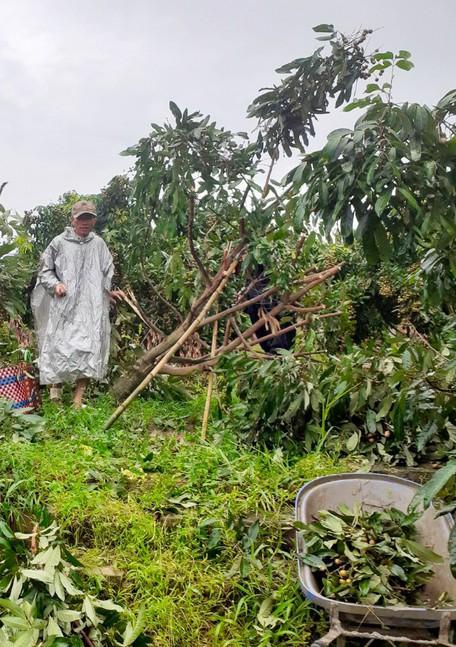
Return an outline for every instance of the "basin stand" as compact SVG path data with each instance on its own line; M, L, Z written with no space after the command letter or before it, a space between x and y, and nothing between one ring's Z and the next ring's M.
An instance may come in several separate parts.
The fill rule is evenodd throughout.
M455 643L451 642L449 635L453 614L443 612L441 618L438 637L421 637L422 633L428 631L414 628L410 629L403 627L396 630L370 627L366 627L363 631L361 623L355 624L341 620L338 607L332 604L330 612L330 628L326 635L313 642L311 647L328 647L333 644L336 647L345 647L347 638L361 638L367 641L366 646L374 640L381 640L386 642L439 647L454 647Z

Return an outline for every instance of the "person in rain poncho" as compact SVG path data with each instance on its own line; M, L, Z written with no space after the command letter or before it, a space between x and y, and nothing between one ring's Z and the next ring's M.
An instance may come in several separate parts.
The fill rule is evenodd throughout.
M110 342L110 323L109 316L110 302L122 297L121 291L111 291L111 282L114 268L111 254L105 242L93 232L96 221L95 205L88 201L79 201L73 205L71 226L65 228L64 232L53 239L42 256L36 285L32 295L32 307L35 318L39 350L38 364L41 384L51 385L51 400L60 401L62 383L75 383L73 404L77 409L82 406L84 394L89 379L102 380L106 375Z

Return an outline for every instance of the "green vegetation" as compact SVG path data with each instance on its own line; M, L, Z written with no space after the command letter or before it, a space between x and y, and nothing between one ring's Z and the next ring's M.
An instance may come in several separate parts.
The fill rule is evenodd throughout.
M283 351L280 359L262 363L240 353L226 357L219 368L226 386L227 418L233 431L245 440L279 443L290 437L298 440L308 449L325 447L342 453L361 452L385 463L404 463L412 465L425 459L440 460L456 449L455 390L456 364L455 359L456 341L452 325L443 334L432 339L435 346L418 339L412 343L408 337L398 334L385 336L381 342L370 341L360 346L353 346L350 353L324 353L325 342L317 333L304 341L304 346L311 354L298 359L290 351Z
M393 101L393 86L413 65L409 51L367 52L368 29L348 37L326 24L314 28L322 45L313 54L279 67L277 84L260 92L247 110L257 125L255 137L222 129L209 116L170 104L171 122L151 125L151 132L123 153L134 158L132 172L112 179L98 195L84 197L68 191L54 204L38 206L21 219L0 207L0 366L29 359L31 318L27 303L40 253L68 222L72 204L81 197L95 199L100 217L97 226L115 256L117 286L125 290L128 298L116 310L110 381L117 399L127 396L202 316L206 317L144 393L108 432L102 430L115 405L103 386L94 387L90 407L78 412L44 403L42 418L19 413L0 403L0 539L2 590L0 597L0 647L42 647L187 646L304 645L321 620L301 594L297 583L292 505L300 485L316 476L370 466L447 461L419 496L425 507L444 487L453 513L456 443L455 224L456 168L456 91L450 91L432 107ZM390 510L368 516L326 513L318 523L332 521L335 542L326 555L318 534L314 548L323 560L350 558L355 565L329 573L324 590L373 603L403 600L395 580L413 587L427 577L429 566L411 545L415 515ZM363 111L353 128L333 131L321 151L305 152L320 114L339 109ZM360 521L376 541L386 525L392 531L367 553L386 560L381 576L353 542L340 545L340 526L355 529ZM207 376L213 370L217 382L207 440L200 439ZM280 183L272 178L274 167L281 154L300 156L299 163ZM284 347L257 345L262 335L276 339L288 325L291 342ZM396 557L406 544L415 567ZM453 570L456 559L455 531L449 539ZM269 165L263 187L257 182ZM37 536L49 545L33 546Z
M337 511L321 510L316 521L309 524L301 524L307 553L301 560L316 572L325 596L349 602L357 602L369 605L423 605L422 588L434 575L433 563L442 562L442 558L416 540L416 522L421 514L416 512L405 513L393 508L386 508L380 511L366 512L360 505L353 510L341 505Z
M95 404L80 412L45 405L46 432L37 443L4 443L0 461L3 492L11 490L3 502L16 509L33 510L46 506L61 528L67 547L84 565L92 596L110 598L137 616L143 608L147 633L156 645L271 645L276 644L301 645L313 626L311 610L297 586L292 507L297 489L309 478L352 468L348 463L321 454L303 454L297 449L252 450L238 446L231 434L219 428L209 444L198 440L204 398L180 404L155 399L136 403L121 422L107 434L100 429L112 407L108 398L98 397Z
M84 594L82 581L78 574L83 565L75 559L58 538L59 528L55 522L50 522L44 514L37 520L23 512L15 515L9 504L2 504L9 512L8 518L0 520L1 546L3 557L0 570L2 587L10 596L0 599L0 606L4 612L1 617L0 642L5 647L22 645L30 647L41 645L60 647L81 647L89 641L96 647L112 644L112 640L119 631L113 618L124 610L109 600L100 600L89 594ZM133 644L127 638L132 629L126 628L123 646Z

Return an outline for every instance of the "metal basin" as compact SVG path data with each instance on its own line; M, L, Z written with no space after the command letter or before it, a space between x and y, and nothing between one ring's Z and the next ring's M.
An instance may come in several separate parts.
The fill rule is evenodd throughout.
M435 574L424 590L424 598L430 602L427 607L391 606L370 606L330 599L321 594L317 580L310 568L298 558L299 579L305 596L317 605L328 609L336 607L340 613L354 618L359 623L365 623L370 625L413 626L432 627L439 627L443 612L456 619L456 581L450 572L447 546L449 534L454 522L450 514L435 519L435 509L431 506L417 522L418 540L443 557L444 563L435 566ZM405 512L408 506L419 487L416 483L402 478L372 473L352 473L333 475L315 479L300 489L296 501L296 520L305 523L314 521L320 510L336 510L342 503L352 508L355 503L362 504L364 510L372 511L388 507L395 507ZM445 591L453 601L450 608L439 609L431 608ZM297 536L298 555L306 552L304 539L298 531Z

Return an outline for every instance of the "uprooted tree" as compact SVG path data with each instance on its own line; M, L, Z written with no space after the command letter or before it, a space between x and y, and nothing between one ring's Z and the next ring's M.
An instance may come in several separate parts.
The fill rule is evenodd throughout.
M184 375L212 368L224 353L242 348L253 357L267 361L276 355L258 352L255 345L307 326L315 318L336 316L337 312L322 312L325 307L310 295L338 272L341 266L313 267L307 254L316 220L330 233L337 224L348 242L355 233L374 262L389 252L396 240L410 252L424 237L401 235L410 224L436 228L436 222L409 220L419 210L420 188L424 172L441 201L445 185L436 157L439 136L455 103L451 93L435 112L420 107L396 106L391 99L391 82L366 84L367 97L350 104L355 84L383 74L391 66L393 72L412 67L408 51L365 53L366 30L349 37L336 32L331 24L316 27L320 40L329 42L329 54L322 46L309 57L296 60L276 70L285 77L278 85L261 91L248 110L248 116L258 121L258 138L251 142L245 133L231 134L197 112L191 113L169 103L176 125L152 125L152 133L124 153L136 157L131 208L122 238L118 238L118 253L128 259L130 277L138 276L168 312L171 331L164 331L144 313L130 292L129 302L153 333L155 342L114 385L117 399L127 398L107 423L108 427L157 373ZM368 107L353 131L335 131L322 151L305 155L301 164L280 185L272 180L272 170L282 151L289 157L294 152L305 153L318 116L326 112L332 103L347 109ZM257 303L257 316L249 321L244 312ZM422 173L415 163L428 154ZM452 267L451 257L447 254L444 261ZM442 246L437 230L434 239ZM257 183L262 172L266 180ZM407 166L401 157L408 154Z

